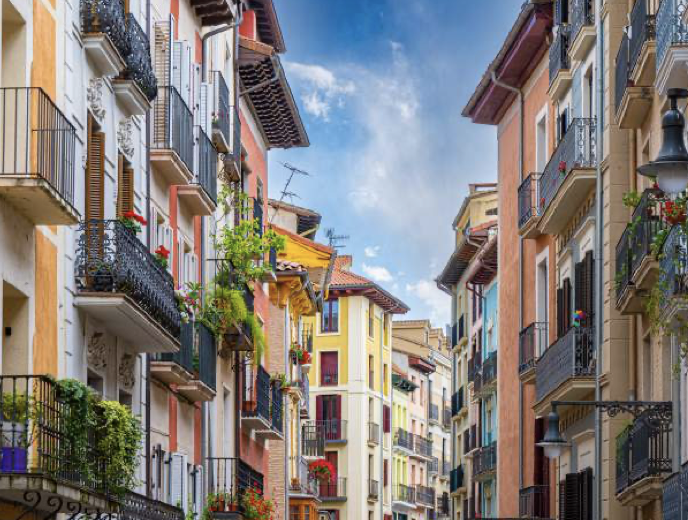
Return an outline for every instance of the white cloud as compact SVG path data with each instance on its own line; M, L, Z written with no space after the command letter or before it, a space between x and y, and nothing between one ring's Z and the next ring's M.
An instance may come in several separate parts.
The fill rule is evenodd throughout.
M304 84L303 93L301 97L306 112L325 121L329 121L329 116L333 105L341 109L345 106L345 97L354 94L357 90L352 80L342 80L336 77L334 72L320 65L306 64L294 62L284 62L288 73Z
M365 275L369 277L374 281L382 283L387 282L393 282L393 277L391 273L390 273L388 269L382 266L370 266L364 263L362 265L362 269Z
M406 292L416 297L426 306L429 313L428 317L433 325L442 327L449 322L450 310L450 297L438 289L434 281L425 279L421 279L415 283L410 283L405 286ZM417 311L415 315L420 315Z
M368 246L364 248L364 253L366 257L370 258L374 258L378 256L380 250L380 246Z

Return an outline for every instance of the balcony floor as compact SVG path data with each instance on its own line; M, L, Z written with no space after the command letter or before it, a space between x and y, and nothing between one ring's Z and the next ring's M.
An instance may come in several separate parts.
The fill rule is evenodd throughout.
M185 384L178 386L177 389L178 393L185 397L192 402L208 402L213 400L216 394L216 392L200 380L194 379Z
M117 99L127 115L130 116L138 115L143 116L151 109L151 102L148 100L134 80L114 79L111 83Z
M179 349L179 341L171 335L130 298L126 295L121 293L80 293L74 300L75 305L97 320L113 334L130 342L132 346L137 352L146 353L176 353Z
M101 76L116 76L124 70L126 66L121 56L110 39L109 36L103 33L89 33L87 34L82 34L82 40L83 46L87 55Z
M569 55L572 60L581 61L585 59L589 51L595 43L596 37L596 29L594 25L587 25L582 27L571 44L569 50Z
M550 402L555 401L561 401L582 400L595 389L595 383L594 376L579 376L577 377L571 377L558 386L556 389L536 403L533 407L536 416L541 417L545 417L551 410ZM560 413L568 407L565 406L559 406Z
M525 239L537 239L541 234L538 228L539 218L538 216L532 216L524 225L519 228L519 235Z
M668 48L656 74L655 85L659 94L665 95L669 88L685 88L686 65L688 62L688 47L675 45Z
M624 506L632 506L641 507L653 501L661 498L663 494L663 484L664 476L650 476L642 479L629 486L620 493L616 495L616 499Z
M178 364L171 361L157 361L153 360L151 363L151 377L167 384L183 385L189 383L193 377L190 373Z
M152 148L150 151L150 160L153 168L159 172L168 184L173 185L187 185L193 180L193 174L184 163L175 151L170 149L156 149Z
M643 44L643 46L630 78L634 85L639 86L651 86L654 84L656 72L656 41L648 41Z
M653 98L653 93L651 87L632 87L628 86L625 90L617 115L618 126L623 129L635 129L640 127L644 121L648 112L651 107Z
M544 211L538 227L543 234L557 234L561 232L581 207L594 187L596 180L596 171L592 169L573 169L568 173L558 189L554 197Z
M68 202L42 177L21 175L16 176L6 175L0 175L0 196L36 225L73 225L78 223L80 215L74 207Z
M200 216L209 216L213 214L216 208L216 205L201 185L195 184L196 183L178 187L177 192L178 196L187 206L191 211L193 215Z
M550 85L548 93L553 100L560 100L560 99L568 89L572 82L573 78L573 72L569 69L562 69L557 74L555 78Z

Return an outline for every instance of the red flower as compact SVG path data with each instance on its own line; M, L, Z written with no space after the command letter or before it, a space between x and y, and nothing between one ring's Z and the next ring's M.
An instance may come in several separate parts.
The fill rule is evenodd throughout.
M126 211L123 216L126 218L131 219L136 219L137 216L135 212L133 211Z
M168 259L169 257L170 251L166 249L163 245L161 245L155 250L155 254L163 258Z
M135 215L134 218L136 220L142 225L147 225L147 221L143 216L139 215Z
M565 161L560 161L558 170L563 173L564 172L566 171L567 167L567 165Z
M311 357L309 352L305 350L303 352L302 350L301 364L310 364L311 360Z

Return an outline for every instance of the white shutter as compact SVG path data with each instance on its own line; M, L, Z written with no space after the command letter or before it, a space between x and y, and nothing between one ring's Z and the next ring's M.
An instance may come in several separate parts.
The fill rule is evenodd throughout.
M186 479L186 467L185 456L179 453L172 453L170 456L170 461L169 466L170 470L169 487L169 502L172 506L185 508L184 504L185 500L184 483Z
M178 235L177 244L178 249L177 250L177 265L178 279L178 283L180 287L184 287L185 283L184 276L183 255L182 240L180 235Z
M150 211L151 211L150 215L149 230L152 234L151 239L151 246L152 252L156 250L160 244L159 243L159 227L157 217L157 209L153 206L151 206Z
M174 41L173 44L172 60L171 75L171 85L184 97L182 90L182 65L183 61L182 57L183 51L183 42L178 41Z
M184 498L182 508L185 514L188 512L189 508L190 499L189 482L189 472L188 455L182 455L183 459L182 489L182 497Z
M193 113L194 121L194 125L200 125L202 116L200 111L201 101L201 68L200 64L193 63L191 66L192 76L192 97L189 106Z
M191 47L188 41L182 41L181 82L181 94L188 107L192 107L192 76L191 78L192 72Z
M173 253L173 233L171 227L164 225L165 239L165 248L169 251L171 256ZM172 257L170 256L170 260L168 263L168 270L171 274L172 270Z
M202 83L200 86L200 107L199 111L200 115L200 119L199 123L206 135L210 135L212 120L212 114L214 110L214 104L213 85L206 83Z
M194 482L194 504L195 508L194 512L196 516L196 518L200 518L202 514L204 501L203 500L203 485L204 479L203 466L200 465L195 467Z
M195 283L199 281L198 264L198 259L195 253L191 255L190 270L191 272L190 281Z

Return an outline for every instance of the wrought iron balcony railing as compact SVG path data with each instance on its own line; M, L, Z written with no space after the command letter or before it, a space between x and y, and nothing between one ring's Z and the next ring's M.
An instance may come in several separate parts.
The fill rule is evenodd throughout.
M415 490L416 502L419 504L431 507L435 505L435 490L434 488L421 485L417 485Z
M629 41L628 34L624 32L616 58L615 66L616 70L615 79L615 108L617 115L622 101L630 80L629 59Z
M518 189L518 219L519 228L521 228L532 218L539 215L539 207L537 203L538 198L537 193L539 174L535 173L530 173L522 182Z
M321 482L319 486L319 496L322 501L328 501L342 499L347 496L347 479L343 477L337 477L330 481Z
M153 137L151 145L154 149L170 150L176 153L179 158L189 170L193 171L194 152L193 117L192 113L175 87L169 86L160 86L158 90L157 97L153 103Z
M495 381L497 377L498 355L497 351L492 351L484 362L482 368L482 386L484 387L488 385Z
M160 353L152 355L154 361L170 362L179 366L191 374L194 370L195 339L194 324L190 322L181 324L180 343L180 347L178 351L174 353Z
M539 402L556 389L562 384L572 378L594 376L595 372L594 341L594 329L590 327L572 327L567 333L552 344L537 361L536 368L536 398Z
M552 84L560 71L570 69L568 54L570 27L566 25L561 25L557 27L556 35L549 51L549 77L550 85Z
M368 422L368 441L375 444L379 444L380 436L380 428L379 424L372 422Z
M645 412L638 417L632 424L621 432L616 440L616 493L620 493L633 484L647 477L655 477L662 476L671 472L671 426L665 422L654 419L649 413Z
M92 220L80 223L75 266L78 291L85 293L124 293L136 303L153 320L175 337L180 337L181 318L174 292L174 285L172 277L155 259L133 231L126 228L119 220Z
M662 516L663 520L685 520L688 516L688 463L684 463L679 472L674 473L664 481L663 485L662 502Z
M520 490L519 503L520 516L528 518L550 518L550 498L548 485L533 485Z
M242 416L249 417L259 417L269 423L271 422L271 411L270 407L271 401L271 393L270 374L259 364L255 377L251 378L248 369L246 372L248 380L246 384L246 388L242 408Z
M576 118L572 122L546 166L538 182L538 188L540 212L544 213L556 195L559 188L572 170L582 168L592 168L596 166L597 162L596 131L596 118Z
M5 176L15 178L37 178L45 180L63 200L73 206L74 200L74 174L76 162L76 130L41 88L30 88L0 88L0 180Z
M194 357L194 363L196 362L195 357L198 356L198 364L197 371L199 380L215 392L216 388L217 345L215 336L204 324L200 323L196 325L195 335L196 333L196 353Z
M404 448L410 451L413 451L414 442L413 441L413 434L405 430L400 428L396 428L394 432L393 441L393 446Z
M239 499L249 489L255 490L262 495L264 491L264 478L262 474L256 471L243 461L237 458L217 457L209 457L207 461L208 481L208 491L209 497L222 497L222 501L214 501L212 505L220 513L232 510L231 505L239 503Z
M439 408L437 404L431 403L430 403L428 411L428 420L438 422L439 420Z
M325 446L325 437L324 430L318 426L318 424L313 421L302 425L301 436L301 447L303 456L308 457L320 457L324 456Z
M426 457L432 457L432 441L426 438L416 434L413 434L413 451L417 454Z
M460 488L464 487L464 469L463 465L460 465L455 468L451 470L450 477L450 492L456 492Z
M592 0L572 0L571 5L571 41L574 41L583 27L593 25L595 21L595 14Z
M120 511L117 519L126 520L185 520L184 512L181 508L175 507L159 500L154 500L137 493L129 492L123 497L120 507Z
M663 246L663 252L660 258L660 267L659 284L662 290L665 293L664 304L668 304L674 297L685 293L687 289L686 282L686 277L688 261L688 242L681 226L679 225L672 228Z
M670 47L675 45L684 46L688 41L688 25L683 21L684 13L687 7L685 0L662 0L657 11L656 20L656 37L657 41L656 50L656 69L659 70L666 55Z
M408 486L403 484L397 484L393 486L393 501L399 502L403 502L409 504L414 504L416 501L415 490L412 486Z
M231 147L231 126L232 110L230 104L230 95L228 86L221 71L212 71L209 76L210 83L213 85L213 89L215 101L215 110L213 114L212 127L213 134L218 136L219 139L214 139L215 142L222 141L222 146Z
M283 432L283 402L281 389L279 385L275 384L271 384L271 391L270 412L272 429L279 433Z
M196 144L194 148L194 178L193 183L198 185L203 189L214 205L217 205L217 152L210 139L200 126L196 126L194 129Z
M347 440L347 426L348 424L346 420L333 419L323 420L307 421L304 425L313 430L318 435L322 436L325 442L339 442Z
M522 373L530 369L535 367L536 362L541 352L544 352L548 344L548 324L545 322L534 322L520 332L519 337L519 373Z
M378 481L373 479L369 479L368 482L368 498L370 499L377 500L379 496L379 483Z
M638 205L634 210L630 221L623 233L616 247L616 296L618 301L622 296L645 259L652 255L652 245L654 237L661 231L666 229L666 225L661 217L657 203L654 199L653 190L645 190Z
M497 462L497 444L495 440L494 442L480 448L473 458L473 477L476 478L485 474L495 471Z
M321 368L321 386L335 386L339 384L338 375L338 369L325 369Z
M157 78L153 70L149 38L132 13L126 14L126 27L128 43L128 53L121 55L124 59L126 66L122 76L124 79L133 80L150 102L158 96L158 87Z
M103 0L81 0L80 5L80 9L82 32L86 34L96 34L101 33L107 35L113 45L123 59L130 53L130 39L127 33L127 27L126 12L124 2L120 0L109 1Z

